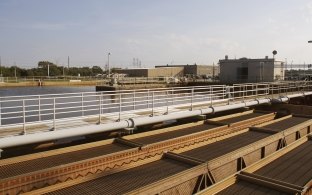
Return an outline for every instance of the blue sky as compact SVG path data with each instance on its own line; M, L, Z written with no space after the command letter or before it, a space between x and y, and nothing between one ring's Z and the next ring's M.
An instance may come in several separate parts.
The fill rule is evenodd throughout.
M8 0L0 0L0 55L2 59L2 64L9 66L15 63L24 67L35 67L39 60L48 60L62 65L67 63L67 56L70 56L72 65L81 66L86 65L90 66L95 65L103 66L107 61L107 53L111 52L111 65L117 67L131 67L133 58L139 58L142 62L142 66L149 67L161 64L209 64L216 63L226 55L232 58L246 57L251 58L260 58L266 55L271 56L274 49L278 51L277 58L295 63L312 63L312 45L306 42L312 38L312 1L304 0L206 0L109 0Z

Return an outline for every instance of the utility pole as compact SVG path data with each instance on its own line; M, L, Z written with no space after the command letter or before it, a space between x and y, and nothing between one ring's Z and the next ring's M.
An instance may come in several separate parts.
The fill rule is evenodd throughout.
M68 64L68 68L69 70L70 63L70 59L68 55L67 66Z
M2 66L1 55L0 58L0 76L2 77L3 76L2 73Z
M50 64L48 62L48 78L49 76L49 68Z

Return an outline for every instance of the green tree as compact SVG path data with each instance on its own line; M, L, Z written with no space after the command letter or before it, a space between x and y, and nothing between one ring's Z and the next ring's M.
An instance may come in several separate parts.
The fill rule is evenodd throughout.
M91 70L92 70L92 75L95 76L99 74L103 74L103 70L98 66L93 66Z

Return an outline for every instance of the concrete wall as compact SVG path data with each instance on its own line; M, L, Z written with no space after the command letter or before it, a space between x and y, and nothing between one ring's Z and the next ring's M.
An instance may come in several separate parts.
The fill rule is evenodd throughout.
M284 80L285 76L285 72L284 63L282 62L275 62L274 74L274 78L278 80Z
M148 71L148 77L172 77L183 76L183 67L164 67L162 68L149 69Z
M191 65L187 66L184 66L184 75L189 75L187 74L194 75L202 75L213 76L213 67L215 71L214 74L216 76L220 75L219 74L219 68L218 66L204 65Z
M234 59L220 60L220 81L224 83L247 82L271 82L277 80L284 80L284 72L282 66L283 62L272 59L267 58L261 59L250 59L244 58L239 60Z
M149 69L143 68L141 69L120 69L114 70L118 73L121 74L125 74L129 77L148 77L148 73Z
M157 68L163 68L168 67L166 68L173 67L182 67L184 69L183 73L184 77L186 75L202 75L213 76L213 66L215 70L214 73L215 76L218 76L220 71L218 66L206 65L161 65L159 66L154 66Z
M156 66L156 68L145 68L125 69L120 69L114 70L118 73L121 74L125 74L129 77L175 77L189 75L202 75L213 76L213 66L203 65L175 65L173 66ZM214 75L218 77L220 70L218 66L214 66L215 72L214 70Z
M225 82L227 83L232 82L236 82L237 80L237 67L241 67L241 62L237 61L223 61L225 62L220 61L220 76L219 74L220 80L221 82Z
M183 67L164 67L160 68L149 68L131 69L119 69L115 71L120 74L125 74L129 77L170 77L183 76Z

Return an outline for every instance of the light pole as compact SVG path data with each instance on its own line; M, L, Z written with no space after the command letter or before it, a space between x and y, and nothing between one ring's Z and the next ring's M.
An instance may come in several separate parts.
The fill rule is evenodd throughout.
M284 81L286 77L287 65L287 58L285 58L285 64L284 77ZM287 79L288 79L288 78L287 77Z
M48 62L48 78L50 76L50 72L49 68L50 64Z
M109 58L111 54L112 53L108 53L108 76L110 79L110 71Z
M308 75L310 73L309 70L309 64L308 67ZM312 43L312 40L309 40L308 43Z
M1 55L0 58L0 77L2 77L2 66Z

